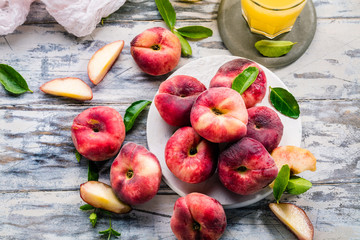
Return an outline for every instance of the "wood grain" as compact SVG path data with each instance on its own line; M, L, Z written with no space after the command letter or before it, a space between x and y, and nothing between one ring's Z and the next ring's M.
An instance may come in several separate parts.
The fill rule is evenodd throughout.
M78 38L68 33L48 14L43 3L37 1L32 4L26 23L11 34L0 37L0 62L11 65L22 74L34 92L16 96L9 94L0 86L0 203L2 207L0 214L0 239L99 239L98 231L108 228L108 216L102 216L94 229L88 221L89 213L80 211L78 207L83 204L78 191L79 185L87 180L87 160L76 161L70 131L73 118L83 110L93 106L104 105L114 107L123 117L127 107L134 101L142 99L152 100L160 84L169 75L154 77L141 73L130 55L130 41L143 30L157 26L166 27L152 0L129 0L113 14L88 37ZM281 201L294 203L305 210L313 223L315 230L315 239L360 239L359 185L360 179L360 91L359 87L360 65L360 2L356 0L347 0L332 1L314 0L318 19L317 31L310 47L300 59L285 68L272 69L288 87L300 103L303 132L302 137L302 147L309 149L318 159L316 172L305 172L300 175L314 184L307 193L297 196L284 195ZM179 196L162 181L159 193L149 202L135 207L131 213L113 217L113 227L122 233L122 239L174 239L169 223L174 203ZM228 226L222 239L296 239L276 218L266 206L274 199L270 197L248 207L226 211ZM214 32L212 37L198 41L190 41L194 56L181 59L178 68L195 59L215 55L230 55L220 38L216 22L219 0L203 0L192 4L179 0L171 0L177 13L177 27L192 25L201 25L211 28ZM69 76L82 78L93 89L94 97L92 101L83 102L47 95L38 90L42 84L54 78ZM95 51L104 45L119 39L125 40L125 46L118 60L102 82L96 86L89 81L86 70L89 59ZM125 141L131 141L146 146L146 129L147 109L138 118L134 127L127 135ZM112 160L96 164L100 169L100 180L109 183L109 170Z

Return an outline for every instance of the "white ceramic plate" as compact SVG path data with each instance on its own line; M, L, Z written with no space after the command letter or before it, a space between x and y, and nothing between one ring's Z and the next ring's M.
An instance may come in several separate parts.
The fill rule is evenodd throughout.
M165 148L167 142L177 128L169 125L162 119L154 104L151 104L147 121L147 139L149 150L156 155L160 162L164 180L168 185L172 189L182 197L192 192L198 192L203 193L216 199L222 204L224 208L237 208L247 206L261 200L272 193L272 189L268 187L255 194L244 196L233 193L223 187L216 173L207 181L197 184L191 184L183 182L174 176L168 168L166 164L164 156ZM195 60L185 65L174 72L169 78L178 75L188 75L196 78L200 81L208 88L210 81L218 70L220 66L227 62L240 57L230 56L212 56ZM302 130L300 118L294 119L285 116L279 113L275 110L278 114L284 126L283 136L279 146L287 145L300 146L301 142ZM256 106L267 106L274 109L269 100L269 86L287 88L284 84L275 74L265 67L259 64L266 74L267 80L267 92L262 102Z

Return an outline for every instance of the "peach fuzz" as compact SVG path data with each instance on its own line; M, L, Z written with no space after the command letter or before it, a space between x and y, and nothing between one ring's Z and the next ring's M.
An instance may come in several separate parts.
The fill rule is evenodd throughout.
M127 143L122 147L120 152L111 165L110 176L111 187L119 199L131 205L135 205L144 203L152 199L158 191L160 184L162 174L160 164L155 155L148 151L145 147L132 143Z
M182 181L190 183L199 183L204 181L211 177L215 171L217 160L218 146L200 137L192 127L182 127L173 134L168 141L165 148L165 160L168 167L173 174Z
M256 79L245 92L241 95L244 101L247 108L252 107L261 102L264 97L266 93L267 82L265 73L260 67L259 65L252 61L247 59L239 58L240 59L235 59L226 63L221 66L215 75L211 80L210 84L210 88L217 87L226 87L231 88L234 79L248 67L253 66L259 68L259 73Z
M223 87L211 88L199 95L194 104L191 111L190 116L191 125L199 135L211 142L218 143L236 141L246 135L248 118L248 114L244 102L239 93L232 89Z
M226 188L235 193L243 195L248 195L256 193L271 183L276 177L278 173L277 167L273 159L261 143L256 140L246 137L244 137L239 141L231 145L231 146L221 153L219 157L218 170L219 179Z
M73 121L71 129L71 136L76 149L83 156L93 161L101 161L109 159L117 154L125 138L125 126L122 117L115 109L104 106L100 106L87 109L78 115Z
M181 47L179 39L170 31L164 28L158 27L153 27L155 28L148 29L143 32L135 37L130 43L131 47L131 53L135 61L141 70L148 74L156 76L165 74L169 72L174 69L177 65L180 59L181 55Z
M173 126L183 126L190 125L190 113L193 103L200 93L206 90L206 87L199 81L195 78L190 76L184 75L178 75L168 79L160 84L159 90L154 99L155 105L159 113L165 122Z
M175 202L173 214L171 218L170 225L173 232L177 239L182 240L186 240L209 239L213 240L220 239L224 232L227 224L225 212L221 204L215 199L200 193L191 193L183 197L180 198Z
M257 106L248 109L248 117L247 132L246 136L258 140L267 150L270 154L279 144L281 140L283 133L283 125L280 118L275 111L268 107L264 106Z

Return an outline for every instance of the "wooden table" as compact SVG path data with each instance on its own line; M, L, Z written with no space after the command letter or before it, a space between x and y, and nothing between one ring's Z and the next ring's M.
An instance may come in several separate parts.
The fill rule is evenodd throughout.
M108 228L108 216L101 216L95 229L89 224L89 213L78 210L83 203L79 195L79 185L87 180L87 161L83 159L80 163L76 162L70 131L73 118L82 111L92 106L105 105L117 109L123 117L126 108L134 101L142 99L152 100L161 82L168 76L151 77L141 72L131 57L129 44L133 37L148 28L158 26L165 27L153 0L128 0L117 12L113 14L89 36L78 39L65 31L47 12L41 2L33 3L27 21L12 34L0 37L0 62L11 65L22 74L34 92L16 96L9 94L0 86L0 239L99 239L98 231ZM294 63L281 69L272 69L288 87L300 103L303 130L302 147L310 150L317 158L317 172L304 172L302 176L312 181L313 187L305 194L298 196L284 195L281 201L294 203L306 211L315 228L315 239L360 239L360 90L360 2L356 0L323 1L314 0L318 16L317 31L310 47L302 57ZM174 203L179 196L163 183L156 197L147 203L135 207L131 213L112 217L113 228L122 233L122 239L174 239L169 223ZM296 239L277 219L268 208L268 203L275 200L270 196L264 200L244 208L226 210L228 225L222 239ZM211 38L190 42L194 55L190 58L182 58L177 68L197 58L215 55L230 55L219 36L216 19L220 0L203 0L194 4L171 0L177 13L177 26L196 24L211 28L215 32ZM119 59L99 86L92 85L87 76L86 68L91 55L104 44L120 39L125 40L125 46ZM43 94L38 88L45 82L55 78L68 76L79 77L90 85L94 93L94 100L84 103ZM146 146L146 128L147 110L140 115L133 130L126 136L126 142L134 142ZM103 163L100 175L100 181L109 182L110 161Z

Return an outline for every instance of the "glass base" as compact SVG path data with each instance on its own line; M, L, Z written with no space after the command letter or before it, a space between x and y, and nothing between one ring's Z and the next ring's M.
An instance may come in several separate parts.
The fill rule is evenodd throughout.
M259 30L250 26L250 24L243 9L242 10L242 15L246 21L250 29L250 31L254 33L263 35L270 39L272 39L284 33L289 32L291 31L293 26L288 27L279 31L275 33L269 33L262 31L264 30Z

